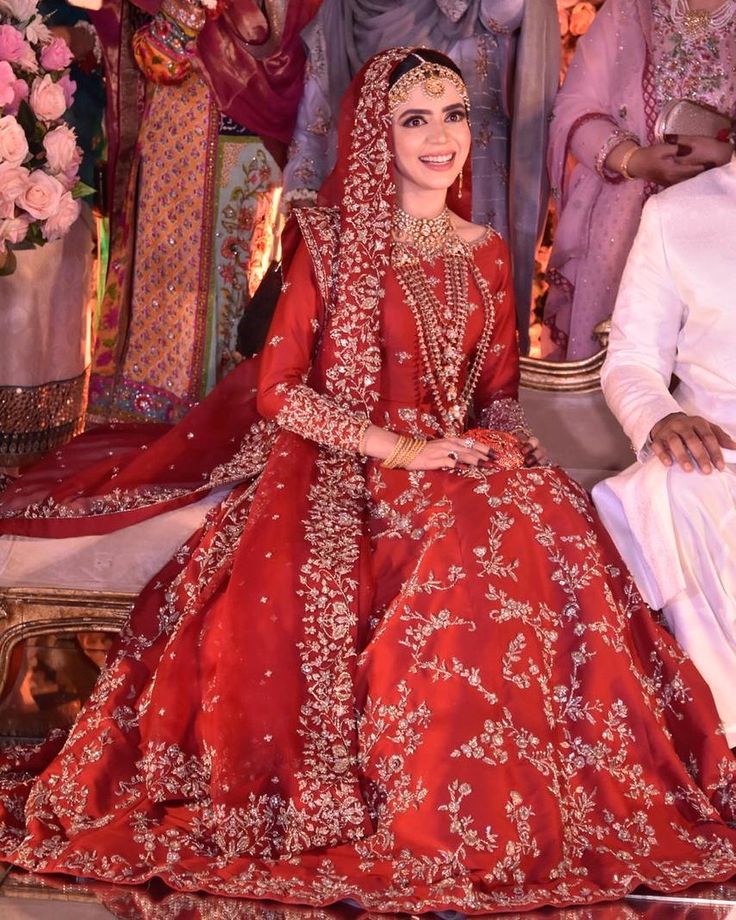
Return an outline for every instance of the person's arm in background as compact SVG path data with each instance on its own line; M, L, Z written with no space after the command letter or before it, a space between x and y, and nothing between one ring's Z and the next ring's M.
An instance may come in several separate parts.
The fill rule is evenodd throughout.
M640 460L646 459L652 451L666 467L676 463L687 471L693 471L695 463L704 474L723 467L722 447L736 447L727 434L718 426L701 417L686 415L668 389L675 364L679 334L688 312L677 291L666 260L659 205L656 198L651 198L644 209L641 224L624 271L614 312L607 357L601 373L601 383L608 405L621 424Z
M285 210L296 207L305 207L315 204L318 192L331 167L330 156L330 144L336 144L334 114L331 109L328 87L327 60L324 47L324 37L316 22L312 33L317 46L307 50L307 61L303 94L299 105L293 138L289 148L288 161L284 171L283 202Z

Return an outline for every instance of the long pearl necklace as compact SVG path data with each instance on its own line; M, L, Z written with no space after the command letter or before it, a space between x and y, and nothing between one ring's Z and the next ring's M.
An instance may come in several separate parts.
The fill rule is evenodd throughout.
M435 405L442 419L445 433L450 435L461 432L487 355L495 322L495 299L486 280L475 265L470 248L454 235L442 240L445 281L444 303L440 301L415 252L405 243L395 241L392 262L398 280L415 321L421 361ZM460 387L460 379L465 362L464 337L471 308L468 301L468 275L473 278L481 296L484 319L483 329L468 370L464 385Z
M736 0L726 0L713 12L700 9L692 9L688 0L671 0L670 9L671 20L683 37L690 40L694 40L704 37L710 30L722 30L729 24L736 12Z

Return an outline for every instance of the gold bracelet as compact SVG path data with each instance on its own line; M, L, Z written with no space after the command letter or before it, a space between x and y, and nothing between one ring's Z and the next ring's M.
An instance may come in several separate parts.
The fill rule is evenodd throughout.
M642 147L638 146L633 146L623 155L619 168L619 172L626 180L633 180L636 178L630 174L628 169L629 163L632 157Z
M426 440L422 438L413 438L411 447L407 449L407 453L403 459L402 466L406 468L417 458L426 445Z
M422 438L416 438L405 435L399 435L398 439L392 451L381 464L382 468L393 469L407 466L418 456L426 444L426 440Z
M396 468L401 457L405 449L407 443L410 439L404 435L399 435L397 440L393 448L387 457L382 461L381 465L383 468L390 469Z

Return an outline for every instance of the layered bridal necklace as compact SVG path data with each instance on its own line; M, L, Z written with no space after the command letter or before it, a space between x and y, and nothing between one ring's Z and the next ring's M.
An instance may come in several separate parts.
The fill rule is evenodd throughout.
M670 15L672 22L684 38L692 40L702 38L712 30L722 30L730 23L736 12L736 0L726 0L712 12L707 10L699 9L692 9L688 0L671 0L670 9Z
M442 419L446 435L461 432L476 387L485 362L495 321L495 297L474 262L471 249L454 232L447 207L435 218L416 218L397 207L394 218L394 246L392 254L392 264L416 325L420 356L435 405ZM460 381L465 359L464 340L468 319L472 310L468 300L468 284L471 274L481 296L484 319L483 328L463 386ZM432 260L440 255L444 265L444 303L437 297L431 280L421 264L422 259Z
M447 242L455 236L451 221L449 208L445 206L438 216L431 218L416 218L397 206L394 216L393 227L395 236L399 241L411 246L424 257L430 259L436 257L442 250Z

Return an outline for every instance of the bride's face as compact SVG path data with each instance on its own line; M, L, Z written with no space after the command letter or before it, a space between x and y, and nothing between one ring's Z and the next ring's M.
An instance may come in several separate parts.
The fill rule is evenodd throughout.
M458 176L469 153L471 141L470 128L464 103L458 91L450 81L443 81L445 91L439 96L427 96L421 84L414 87L404 103L399 106L393 114L392 131L397 183L400 194L410 192L447 190Z

